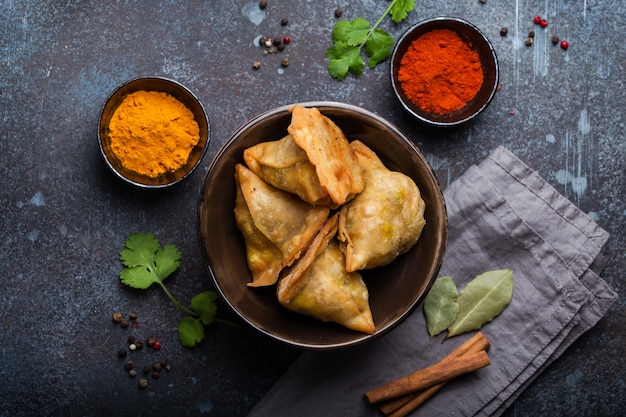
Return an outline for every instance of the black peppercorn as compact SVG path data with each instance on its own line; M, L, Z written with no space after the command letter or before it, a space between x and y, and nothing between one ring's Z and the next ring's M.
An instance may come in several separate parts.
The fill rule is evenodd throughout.
M267 1L263 0L261 0L259 3L260 10L261 8L262 10L266 8L267 6Z
M281 62L282 67L286 67L289 65L289 61L288 58L284 58Z
M533 38L535 37L535 33L534 31L530 31L528 35L529 38Z
M160 371L162 367L160 362L156 362L152 365L152 369L157 372Z
M126 328L129 327L129 323L128 320L122 319L124 320L121 320L120 324L122 328Z
M282 43L282 39L279 37L275 37L273 40L273 45L276 46L280 45Z
M336 10L335 8L334 15L336 18L340 18L342 16L343 12L341 8L337 8Z
M143 346L143 342L141 341L136 341L135 344L136 350L140 350Z
M526 37L525 44L527 46L532 46L533 44L533 39L532 37L528 37L527 39Z
M560 40L558 36L554 35L551 37L551 41L553 45L557 45L558 44Z
M127 356L127 350L123 348L118 351L118 356L121 358L123 358Z
M288 24L288 20L287 18L283 18L281 21L281 25L283 26L287 26Z
M112 315L112 319L114 323L119 323L121 322L123 317L121 313L115 313Z
M129 319L133 321L137 320L138 316L136 312L130 312L129 315Z
M145 365L143 368L143 373L145 374L149 374L151 371L151 366L149 365Z
M124 366L126 370L130 370L134 368L134 362L130 360L126 362Z
M160 375L160 372L158 371L153 371L151 375L153 379L159 379Z
M285 48L285 45L283 44L281 44L277 46L277 50L282 52Z
M133 344L135 341L135 336L133 335L129 335L127 340L129 344Z
M504 27L502 29L501 27L500 34L502 36L507 36L508 32L508 28Z
M265 46L266 38L262 36L259 39L259 45L261 46Z
M157 340L153 337L149 337L147 340L147 345L150 347L152 347L156 341Z

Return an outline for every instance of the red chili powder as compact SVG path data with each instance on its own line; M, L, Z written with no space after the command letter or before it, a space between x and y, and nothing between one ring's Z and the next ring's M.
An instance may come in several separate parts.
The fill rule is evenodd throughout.
M414 40L409 46L401 61L398 73L398 79L404 92L413 103L426 112L441 114L452 112L461 109L476 96L483 83L483 72L478 53L462 40L456 32L448 29L441 29L428 32Z

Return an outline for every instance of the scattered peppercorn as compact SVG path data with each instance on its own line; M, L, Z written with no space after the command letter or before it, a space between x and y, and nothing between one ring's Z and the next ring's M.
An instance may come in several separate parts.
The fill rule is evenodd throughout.
M560 46L563 50L567 50L569 48L569 44L568 41L564 40L562 42L561 40Z
M123 348L118 351L118 357L123 358L127 356L127 350Z
M154 350L160 350L161 348L161 343L159 341L155 341L153 345L152 346Z
M281 44L277 46L277 50L282 52L285 48L285 45L283 44Z
M137 320L138 316L136 312L130 312L129 315L129 319L133 321Z
M139 327L139 323L137 321L133 321L132 323L132 327L134 328L138 328Z
M274 46L276 46L280 45L282 41L280 37L275 37L272 42Z
M146 342L149 347L153 347L154 343L155 345L156 339L153 337L149 337Z
M553 45L557 45L558 44L560 39L559 38L558 36L554 35L551 37L551 41Z
M155 362L154 364L153 362L152 369L155 371L160 371L162 367L160 362Z
M285 35L283 38L282 42L286 44L289 44L291 40L290 36L289 35Z
M535 15L537 16L534 16L533 20L534 24L540 24L542 19L541 18L539 15Z
M151 375L153 379L159 379L160 377L160 372L158 371L153 371Z
M134 362L130 360L126 362L124 366L126 370L130 370L134 368Z
M265 46L266 38L263 36L262 35L259 39L259 45L261 46Z
M281 62L281 66L283 67L287 67L289 65L289 61L288 58L284 58Z
M336 8L334 12L335 19L336 18L340 18L342 16L343 12L341 8Z
M129 372L129 377L131 378L135 378L137 374L137 373L135 369L131 369Z
M281 26L287 26L288 24L288 20L287 18L283 18L281 21Z
M272 46L272 40L270 39L266 39L264 43L264 46L268 47Z
M487 0L479 0L481 4L482 2L483 4L487 2Z
M123 317L121 313L115 313L112 315L112 319L114 323L119 323L121 322Z
M533 44L533 39L532 37L528 37L527 39L526 37L525 44L527 46L532 46Z
M529 38L533 38L535 37L535 33L534 31L530 31L528 35Z
M145 365L143 368L143 373L145 374L149 374L151 371L151 366L149 365Z
M129 344L133 344L135 341L135 336L133 335L129 335L127 340Z
M259 2L259 6L261 10L265 9L267 6L267 1L263 0L262 0Z
M129 346L129 350L134 351L135 351L137 347L136 346L135 344L131 343Z
M138 383L138 385L140 389L144 389L147 388L148 384L148 382L145 378L141 378Z
M500 29L500 35L504 37L505 36L507 36L508 32L508 28L504 27Z
M136 349L138 350L142 349L143 345L143 342L142 341L139 341L135 342Z
M120 324L122 328L126 328L130 325L129 324L128 320L122 319L124 320L121 320Z
M542 28L546 28L548 25L548 24L547 20L543 19L542 20L541 18L540 25Z

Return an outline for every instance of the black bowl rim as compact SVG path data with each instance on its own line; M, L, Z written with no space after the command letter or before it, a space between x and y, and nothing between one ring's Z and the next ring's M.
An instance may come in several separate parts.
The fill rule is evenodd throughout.
M372 335L355 333L355 338L347 342L322 344L299 342L273 333L255 324L232 303L222 289L212 267L205 249L205 240L201 227L201 218L202 208L205 203L203 196L206 185L220 159L232 143L236 141L242 132L269 116L287 111L296 104L283 105L261 113L241 125L219 149L209 166L201 185L197 210L198 241L204 264L213 285L223 302L242 320L251 328L273 339L289 346L308 350L321 351L341 349L358 345L378 338L394 329L413 313L422 302L436 279L443 262L447 246L448 232L448 222L445 198L436 176L430 164L423 154L411 140L397 127L385 119L361 107L346 103L331 101L310 101L296 103L304 107L336 108L354 111L372 118L386 126L397 134L415 153L426 167L431 179L437 186L437 193L442 206L442 222L444 226L441 238L441 247L429 281L421 296L415 298L405 311L392 322L381 328Z
M179 183L191 175L201 163L207 152L211 139L211 124L206 110L202 102L194 92L180 82L166 77L158 76L143 76L134 78L121 83L108 95L101 108L98 123L98 131L97 133L100 152L109 170L113 172L115 176L127 183L135 187L143 189L162 189L171 187ZM201 110L204 121L207 127L207 137L201 153L197 161L185 174L173 181L161 184L151 184L135 181L129 178L117 169L111 161L107 152L103 144L103 140L100 133L105 110L108 104L119 91L129 86L138 82L146 81L151 80L167 83L186 92L198 105Z
M414 24L405 31L397 41L392 52L390 63L390 75L392 87L398 100L406 111L419 121L428 125L438 127L452 127L464 124L476 118L491 102L496 94L499 83L499 65L497 55L494 46L488 38L477 26L462 18L446 16L440 16L423 20ZM494 82L488 97L480 107L470 115L464 118L449 122L432 120L421 114L415 111L411 104L406 102L399 91L400 87L395 78L395 70L394 63L404 40L411 35L413 31L425 25L429 25L446 22L451 22L460 24L475 32L487 45L493 59L494 71Z

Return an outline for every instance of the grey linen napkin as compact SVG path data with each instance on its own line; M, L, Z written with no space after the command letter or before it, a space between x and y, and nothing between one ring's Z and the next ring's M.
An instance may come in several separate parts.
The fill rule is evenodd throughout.
M530 383L576 339L599 321L618 296L593 270L600 264L599 256L608 234L509 151L500 146L477 166L472 167L444 191L449 217L449 243L440 276L452 276L460 291L474 276L490 270L510 268L514 271L514 289L512 301L502 314L481 329L491 343L489 354L492 365L449 382L410 416L496 416L501 414ZM429 339L422 310L420 306L415 312L393 331L363 346L328 352L305 351L250 413L249 417L381 416L380 412L366 401L363 392L439 361L473 334L460 335L444 341L445 333Z

